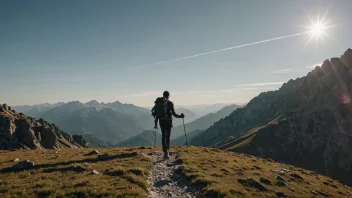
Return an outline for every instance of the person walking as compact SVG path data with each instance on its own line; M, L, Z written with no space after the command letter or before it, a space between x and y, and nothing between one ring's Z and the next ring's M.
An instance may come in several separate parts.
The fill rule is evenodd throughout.
M164 91L163 96L156 99L155 104L155 105L152 110L152 115L154 116L155 120L155 127L153 128L157 128L157 124L159 120L159 125L161 129L162 135L162 147L164 154L164 158L167 159L169 158L170 140L172 124L172 116L176 117L177 118L183 118L185 117L183 113L179 115L175 112L174 107L174 103L169 100L170 96L170 94L168 91Z

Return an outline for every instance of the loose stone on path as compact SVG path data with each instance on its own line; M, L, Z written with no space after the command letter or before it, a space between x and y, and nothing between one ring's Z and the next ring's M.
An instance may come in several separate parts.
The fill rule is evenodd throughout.
M151 172L147 182L150 186L148 189L149 192L147 197L152 198L174 197L181 198L193 198L197 197L195 192L190 191L189 181L182 175L185 167L180 164L180 160L177 160L176 153L173 153L168 160L164 160L162 152L153 152L146 155L152 159L153 165L150 172Z

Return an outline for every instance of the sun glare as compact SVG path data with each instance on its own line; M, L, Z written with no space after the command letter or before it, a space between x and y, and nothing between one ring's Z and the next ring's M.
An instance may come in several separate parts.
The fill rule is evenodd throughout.
M323 23L319 22L318 22L314 24L313 24L311 28L311 30L312 36L319 37L320 37L326 32L324 32L326 28L326 27Z
M327 30L331 27L333 26L327 24L329 23L329 22L323 18L321 18L317 17L317 19L313 21L314 20L309 19L310 21L310 25L311 26L307 27L307 32L306 32L309 36L309 38L306 44L306 46L310 44L312 40L315 40L317 44L319 40L320 41L323 41L325 37L327 37L332 38L328 35Z

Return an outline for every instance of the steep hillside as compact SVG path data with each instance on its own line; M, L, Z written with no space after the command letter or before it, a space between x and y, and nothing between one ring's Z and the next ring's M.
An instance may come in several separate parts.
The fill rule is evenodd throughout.
M87 107L83 104L78 102L71 102L64 105L57 107L46 112L40 115L43 118L49 122L54 123L68 132L78 134L90 134L104 141L109 142L115 144L121 141L139 133L145 130L143 128L136 119L136 118L130 115L117 112L111 108Z
M42 119L36 121L34 118L28 117L22 113L18 113L5 104L3 105L0 104L0 149L43 149L66 148L70 148L87 147L89 146L85 140L80 136L72 136L64 132L60 129L55 126L48 123Z
M329 178L318 174L314 172L299 168L290 165L277 163L270 159L263 159L244 154L225 152L217 149L190 147L187 149L177 149L178 152L185 168L185 175L189 178L191 178L191 182L194 186L202 189L202 197L348 197L352 196L351 188Z
M145 146L154 146L154 142L156 138L156 145L159 146L161 145L161 134L160 132L150 131L145 131L141 133L128 139L121 142L116 145L118 147L126 147Z
M175 139L171 140L171 144L174 146L181 146L186 145L186 137L184 133L183 135L182 135ZM195 137L203 132L203 130L197 130L187 133L187 138L188 142L194 137Z
M171 160L160 160L161 153L149 147L141 147L139 148L121 148L99 149L97 153L90 149L69 149L20 151L0 151L0 197L183 197L287 197L352 197L352 188L343 185L337 181L308 170L298 168L290 165L277 163L272 160L258 158L248 155L222 151L217 149L193 147L177 147L171 149ZM14 161L15 157L21 160L29 160L30 167L14 168L18 162Z
M83 136L83 137L92 147L97 148L106 148L113 147L113 144L109 143L111 142L108 142L101 140L90 134L85 134L81 136Z
M115 101L117 102L104 104L106 108L107 107L111 108L114 110L120 113L126 114L132 116L138 121L139 125L143 127L143 129L152 129L154 125L153 123L153 119L151 115L151 111L148 109L147 109L133 105L134 104L125 104L119 102L119 101Z
M208 129L203 133L192 139L192 145L216 146L224 149L228 148L242 151L239 147L243 147L244 151L261 156L274 156L279 161L290 162L297 157L297 162L300 166L316 170L326 174L328 170L330 176L340 179L345 179L344 175L352 172L351 131L352 121L350 117L351 111L352 75L352 50L348 49L341 58L334 58L325 61L321 67L317 67L306 76L295 80L291 80L284 84L279 90L262 93L253 99L243 108L237 110ZM313 155L317 161L317 163L301 162ZM250 148L254 148L259 140L254 137L261 137L262 142L255 152ZM243 138L234 138L246 132L251 131ZM264 126L253 135L252 129ZM273 143L273 147L263 146L268 142ZM327 168L321 168L324 163ZM269 135L264 139L263 134ZM257 141L251 141L253 137ZM281 141L279 145L274 143ZM270 139L274 141L263 141Z
M216 103L218 104L204 104L188 106L182 106L182 107L191 111L195 113L197 116L199 118L208 114L217 112L218 111L227 106L232 105L230 104Z
M227 116L239 107L239 106L234 104L232 105L226 106L221 109L215 113L210 113L195 120L195 121L187 123L186 126L186 131L191 132L197 130L204 130L210 127L214 123ZM172 130L171 136L173 139L176 138L181 137L184 133L184 129L183 125L175 127ZM186 116L185 120L189 119Z
M340 179L347 183L352 184L352 180L349 176L352 174L351 163L352 138L347 138L347 136L340 131L341 126L337 121L334 115L331 111L324 111L322 112L306 113L298 114L291 116L287 119L278 120L278 122L271 123L255 130L244 134L225 143L220 148L238 152L242 152L266 158L269 158L320 172L332 177Z
M181 114L182 113L186 115L187 117L188 118L184 121L188 123L193 121L198 118L199 118L194 112L188 109L182 108L178 108L174 110L176 111L176 112ZM181 122L180 124L182 124Z

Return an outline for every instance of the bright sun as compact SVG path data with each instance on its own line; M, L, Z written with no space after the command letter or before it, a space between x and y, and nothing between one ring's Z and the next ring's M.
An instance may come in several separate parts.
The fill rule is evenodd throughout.
M310 24L308 27L306 25L306 29L307 31L303 33L307 33L308 37L308 42L307 40L306 46L311 43L311 41L315 40L317 45L318 43L318 41L323 41L325 37L327 37L331 38L328 33L328 29L332 27L332 26L329 21L328 21L323 18L319 18L321 17L317 16L316 20L310 20L312 19L308 17Z
M319 22L318 22L314 24L313 24L311 28L311 30L312 36L319 37L321 37L325 32L326 27L323 23Z

